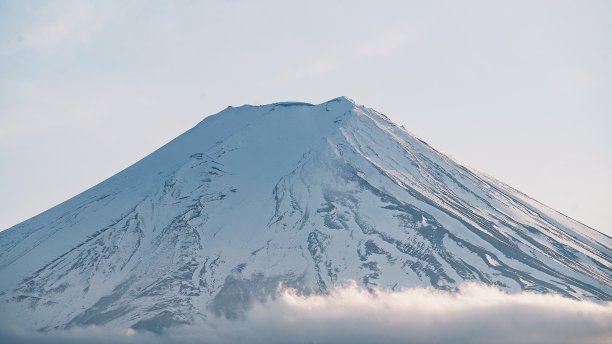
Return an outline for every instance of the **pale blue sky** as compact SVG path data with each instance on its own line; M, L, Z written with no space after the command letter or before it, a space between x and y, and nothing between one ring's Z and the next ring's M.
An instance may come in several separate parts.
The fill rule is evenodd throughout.
M230 105L259 104L289 100L319 103L343 94L380 111L436 147L468 165L500 179L565 214L610 235L612 207L612 1L109 1L1 1L0 11L0 230L7 228L69 198L126 167L210 115Z

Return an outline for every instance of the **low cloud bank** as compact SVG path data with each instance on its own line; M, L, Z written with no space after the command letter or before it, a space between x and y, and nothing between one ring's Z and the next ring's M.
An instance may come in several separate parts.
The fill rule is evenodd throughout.
M351 284L336 289L327 295L304 296L290 289L282 290L278 298L253 307L243 319L234 321L212 317L204 324L173 328L161 335L100 327L92 327L47 333L32 333L10 326L0 327L0 343L255 343L445 343L608 343L612 337L612 303L597 303L567 299L559 296L528 293L508 294L494 288L471 284L463 286L458 294L419 288L412 288L394 292L380 291L370 292Z

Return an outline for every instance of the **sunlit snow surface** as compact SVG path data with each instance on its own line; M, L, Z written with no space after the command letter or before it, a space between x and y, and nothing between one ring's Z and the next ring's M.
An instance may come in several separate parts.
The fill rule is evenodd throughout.
M612 300L611 238L560 214L500 182L456 163L375 111L341 97L319 105L288 103L230 108L208 118L146 158L95 187L47 211L0 234L0 321L16 323L32 329L71 328L77 326L102 325L159 331L169 326L202 322L211 317L240 318L255 301L274 296L279 283L307 294L325 293L350 279L366 289L391 290L420 286L452 291L466 281L475 281L512 292L525 291L560 294L575 299Z

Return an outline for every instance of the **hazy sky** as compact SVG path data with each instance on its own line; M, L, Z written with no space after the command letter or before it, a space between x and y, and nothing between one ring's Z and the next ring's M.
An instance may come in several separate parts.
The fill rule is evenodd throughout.
M210 115L230 105L257 104L291 100L319 103L344 94L383 113L429 143L466 164L502 180L546 204L608 235L612 234L612 131L612 1L175 1L20 1L0 0L0 229L5 229L79 193L123 169Z

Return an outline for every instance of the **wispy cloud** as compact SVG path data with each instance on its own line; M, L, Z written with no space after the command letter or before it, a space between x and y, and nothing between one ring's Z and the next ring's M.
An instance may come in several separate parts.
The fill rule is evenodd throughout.
M528 293L507 294L494 288L476 285L466 285L456 294L418 288L401 290L396 292L379 291L369 292L352 284L335 290L327 295L301 295L292 290L283 290L277 299L256 305L241 321L212 318L204 325L175 328L159 336L127 330L100 328L89 328L45 334L25 332L16 328L3 328L0 334L0 338L7 342L26 343L95 343L102 342L135 343L289 343L492 343L606 343L612 336L612 303L600 304L563 298L559 296Z
M0 44L0 55L7 55L26 50L41 52L60 47L67 43L76 43L86 41L91 33L95 31L102 24L100 9L95 6L93 2L62 0L37 3L21 21L21 26L14 29L13 35L8 35L6 41Z

